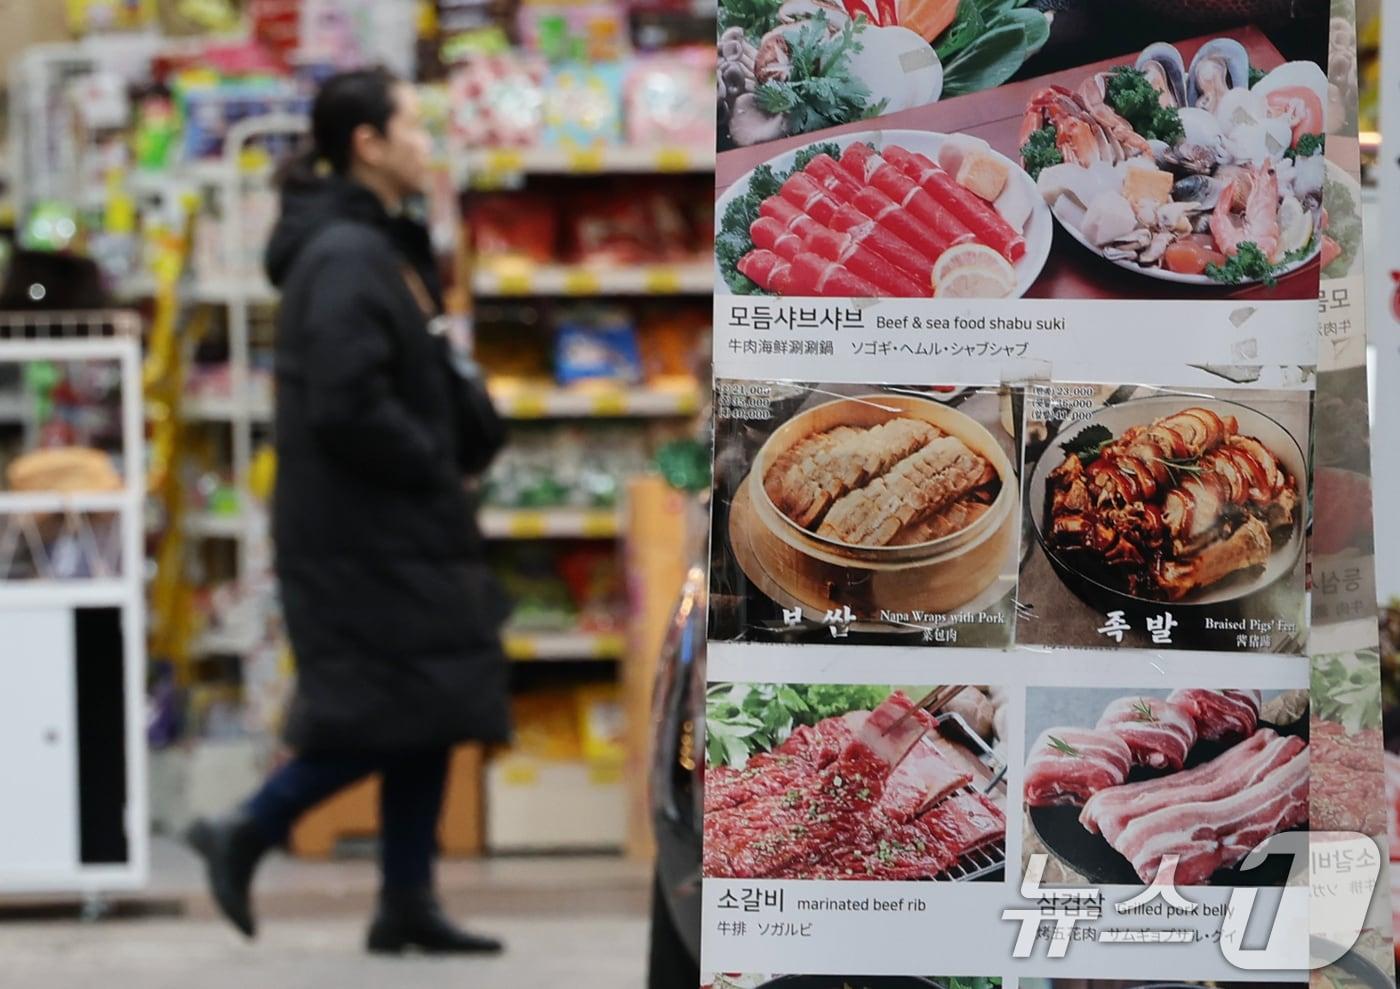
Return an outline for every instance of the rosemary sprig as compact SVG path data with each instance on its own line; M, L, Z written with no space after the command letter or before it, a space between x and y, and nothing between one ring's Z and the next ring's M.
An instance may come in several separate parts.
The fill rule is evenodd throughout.
M1150 703L1146 698L1139 698L1133 705L1133 710L1135 714L1135 720L1142 722L1154 722L1158 720L1158 716L1154 712Z
M1060 754L1072 757L1077 757L1081 756L1081 752L1074 746L1055 736L1051 735L1048 739L1050 747Z

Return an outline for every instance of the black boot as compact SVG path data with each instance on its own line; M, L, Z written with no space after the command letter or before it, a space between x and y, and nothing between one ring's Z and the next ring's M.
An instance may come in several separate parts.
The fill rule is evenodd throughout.
M496 954L503 950L502 942L494 939L469 933L455 926L443 912L430 887L382 891L378 908L367 938L367 948L371 953L399 954L415 949L425 953L442 954Z
M259 832L251 816L240 810L216 819L198 819L186 832L186 841L205 861L211 895L226 918L247 938L254 938L256 931L250 900L250 888L256 866L270 845Z

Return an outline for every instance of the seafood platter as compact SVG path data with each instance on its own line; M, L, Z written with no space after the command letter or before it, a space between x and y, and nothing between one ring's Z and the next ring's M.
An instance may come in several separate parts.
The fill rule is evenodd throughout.
M717 262L720 283L737 293L788 296L1004 298L1024 296L1046 263L1054 234L1050 211L1027 172L977 137L906 130L856 132L788 151L755 168L732 185L717 202Z
M758 451L751 472L739 486L730 515L730 539L741 566L756 584L796 603L822 611L849 608L863 620L877 620L881 612L944 613L960 608L996 589L1018 531L1018 485L1010 459L986 428L962 411L917 396L881 393L840 399L809 408L778 427Z
M1232 38L1215 38L1204 43L1188 63L1172 44L1156 43L1143 50L1134 62L1091 75L1075 89L1052 85L1037 91L1029 102L1019 138L1021 158L1041 197L1063 228L1084 247L1117 265L1149 277L1193 285L1269 284L1320 257L1324 267L1342 250L1327 234L1327 215L1322 204L1326 172L1324 142L1327 77L1316 63L1292 60L1262 74L1251 65L1246 47Z
M1302 547L1307 500L1305 459L1297 442L1282 425L1260 412L1232 402L1158 396L1109 406L1061 433L1033 469L1028 496L1037 538L1066 585L1091 604L1120 607L1123 600L1191 605L1219 604L1245 597L1293 573Z

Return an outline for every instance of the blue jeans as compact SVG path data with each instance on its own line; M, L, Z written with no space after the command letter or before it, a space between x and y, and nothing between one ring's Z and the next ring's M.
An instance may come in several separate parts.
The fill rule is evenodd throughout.
M390 753L368 752L321 753L298 755L275 771L245 805L268 843L283 844L296 820L308 810L348 786L376 772L381 774L381 810L380 861L383 887L388 890L431 887L433 864L437 852L436 833L442 804L448 758L446 749Z

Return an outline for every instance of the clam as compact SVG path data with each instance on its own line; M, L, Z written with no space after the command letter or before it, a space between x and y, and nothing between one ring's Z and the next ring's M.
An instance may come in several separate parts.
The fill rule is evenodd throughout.
M1228 91L1248 88L1249 72L1249 54L1240 42L1227 38L1217 38L1204 43L1192 60L1186 79L1188 105L1198 107L1213 112Z
M1157 91L1164 106L1185 106L1187 97L1187 92L1184 60L1174 45L1158 41L1144 49L1136 63L1136 68L1144 73Z

